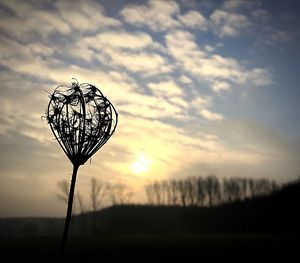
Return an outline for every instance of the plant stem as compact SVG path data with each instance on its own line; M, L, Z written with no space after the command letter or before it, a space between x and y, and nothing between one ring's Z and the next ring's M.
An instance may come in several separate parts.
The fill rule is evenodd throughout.
M72 208L74 195L76 179L79 166L80 165L74 164L73 165L73 170L70 188L68 202L67 212L66 216L64 229L62 241L59 251L59 256L62 257L64 253L66 243L68 235L71 220L72 212Z

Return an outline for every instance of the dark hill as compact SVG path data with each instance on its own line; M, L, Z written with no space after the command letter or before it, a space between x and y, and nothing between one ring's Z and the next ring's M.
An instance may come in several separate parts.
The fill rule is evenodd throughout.
M298 235L300 231L300 217L298 212L300 200L300 182L288 184L280 190L268 196L258 197L247 200L224 204L212 208L138 205L127 205L110 207L99 211L95 213L87 213L83 215L73 216L70 236L100 236L121 235L174 234L230 233L254 233L277 234L287 234ZM4 219L0 219L0 238L17 237L60 236L62 232L64 220L61 218L8 218Z
M85 216L86 221L92 221L93 216L95 216L97 234L104 235L151 234L188 233L210 233L214 232L251 233L299 234L299 228L300 217L298 211L300 196L300 183L295 183L286 186L269 196L257 197L253 199L230 203L211 208L162 206L134 205L115 206L104 209L94 214L89 214ZM86 230L90 233L93 232L92 224ZM79 222L81 216L78 216L77 221Z
M199 262L206 259L222 261L239 262L248 260L252 262L258 260L269 262L276 261L291 262L299 255L299 214L297 210L299 206L300 183L285 186L282 190L268 196L222 205L212 208L133 205L110 207L97 212L73 217L71 229L64 262L90 262L94 261L109 262L138 262L164 260L179 262ZM0 220L0 252L3 258L29 262L57 262L56 254L60 243L64 220L63 218L10 218Z

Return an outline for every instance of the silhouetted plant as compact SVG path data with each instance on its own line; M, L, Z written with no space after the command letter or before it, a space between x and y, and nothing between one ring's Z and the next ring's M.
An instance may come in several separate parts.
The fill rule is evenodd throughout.
M66 85L59 85L49 97L50 101L46 110L46 118L55 137L62 149L73 165L73 171L68 200L68 205L62 242L60 249L60 255L63 255L70 225L76 178L79 167L82 165L105 144L114 132L117 125L118 115L114 107L108 99L102 94L100 90L93 85L86 83L80 84L76 81L73 81L70 86Z

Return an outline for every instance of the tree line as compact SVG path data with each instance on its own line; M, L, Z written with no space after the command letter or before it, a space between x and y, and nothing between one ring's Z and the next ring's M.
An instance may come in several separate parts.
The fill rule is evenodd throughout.
M210 175L205 177L199 176L193 176L180 180L170 179L172 180L154 181L144 186L147 198L149 204L156 205L191 206L195 206L210 207L221 204L258 196L266 195L271 193L279 188L278 184L275 181L266 179L258 179L235 177L220 179L214 175Z
M158 181L154 181L144 186L148 204L155 205L192 206L210 207L225 203L232 202L269 194L278 189L279 185L274 180L245 178L239 177L233 177L220 179L214 175L209 175L205 177L201 176L192 176L178 180L174 179ZM79 192L75 194L74 210L81 214L88 212L95 212L105 206L112 205L121 205L130 204L132 198L134 194L128 186L121 184L108 184L94 178L92 178L90 182L89 206L87 206ZM68 181L64 180L57 183L60 191L57 197L66 203L68 199L69 185Z
M79 191L75 192L74 205L74 211L83 214L87 212L95 212L100 209L110 204L114 206L115 205L122 205L130 203L133 193L129 187L123 184L111 184L105 183L95 178L91 178L90 183L89 204L88 206ZM70 186L68 180L63 180L58 182L58 186L59 192L57 195L58 199L66 203L68 202L68 198L69 190Z

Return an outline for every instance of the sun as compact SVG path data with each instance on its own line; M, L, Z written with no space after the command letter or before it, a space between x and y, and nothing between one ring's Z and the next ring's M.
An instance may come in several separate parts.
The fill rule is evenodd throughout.
M148 171L152 162L149 158L148 158L142 153L141 152L138 156L137 160L133 163L132 163L130 167L133 173L136 174L140 174Z

